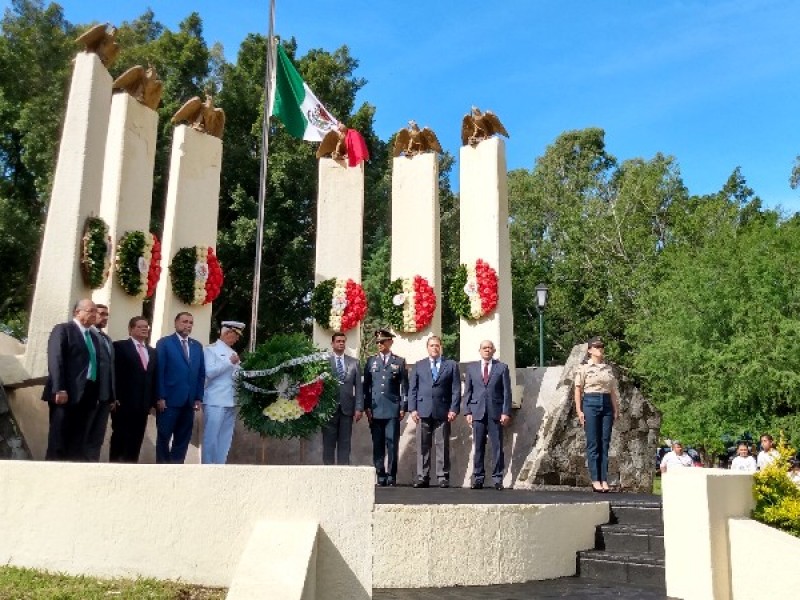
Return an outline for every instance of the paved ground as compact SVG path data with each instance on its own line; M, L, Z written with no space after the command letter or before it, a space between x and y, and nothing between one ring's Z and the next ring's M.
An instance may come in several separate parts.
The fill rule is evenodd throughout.
M541 490L518 490L508 489L500 491L490 488L475 490L464 488L453 488L441 489L437 487L418 489L408 486L376 487L376 504L403 504L407 505L424 504L544 504L565 503L610 502L617 505L661 504L661 497L647 494L619 493L597 494L588 490L574 489L563 491Z
M651 589L570 577L561 579L505 585L444 588L432 588L401 590L394 589L374 590L373 600L546 600L558 598L604 600L617 599L640 600L667 600L663 592Z

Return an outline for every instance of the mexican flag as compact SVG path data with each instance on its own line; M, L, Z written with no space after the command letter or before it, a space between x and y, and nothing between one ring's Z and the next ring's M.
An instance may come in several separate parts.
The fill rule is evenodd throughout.
M289 133L294 136L309 141L322 141L323 137L338 125L338 120L329 113L305 83L280 44L277 43L276 60L273 98L271 114L281 120Z

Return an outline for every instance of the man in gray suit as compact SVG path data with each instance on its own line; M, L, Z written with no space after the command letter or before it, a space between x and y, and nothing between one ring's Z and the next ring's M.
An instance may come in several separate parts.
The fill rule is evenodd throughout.
M332 335L331 342L332 352L330 360L332 370L339 383L338 406L332 418L322 430L323 450L323 464L328 465L336 464L341 465L350 465L351 441L353 421L358 422L362 417L364 409L363 396L360 367L356 359L345 354L346 336L343 332L336 332Z
M109 310L108 305L97 303L96 307L97 311L94 326L94 332L100 342L97 346L98 376L98 403L88 416L85 447L86 460L90 462L99 462L101 450L104 442L110 413L117 408L114 364L115 360L113 342L104 331L109 319Z
M482 489L484 481L484 461L487 433L492 445L492 478L495 489L503 490L502 482L504 469L503 430L511 421L511 399L512 395L508 365L492 358L496 348L491 340L483 340L480 345L481 360L468 365L466 370L464 399L467 422L473 427L474 452L472 489Z
M441 339L437 336L430 336L427 341L428 358L416 362L411 378L409 393L409 409L411 417L416 424L417 468L417 480L414 484L415 488L429 488L430 472L431 446L433 441L436 447L436 472L439 488L449 488L449 474L450 468L449 447L451 423L459 412L461 396L460 374L457 362L442 357Z

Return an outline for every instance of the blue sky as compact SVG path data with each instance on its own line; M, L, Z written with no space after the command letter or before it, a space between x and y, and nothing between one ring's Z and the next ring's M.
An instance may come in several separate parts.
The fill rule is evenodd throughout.
M663 153L675 156L691 194L717 192L736 165L767 205L800 212L800 190L790 190L788 180L795 156L800 155L800 3L795 0L754 0L568 1L508 0L492 3L469 0L388 2L382 1L277 0L276 32L284 37L296 36L301 54L314 47L332 50L345 43L360 63L357 75L369 80L358 99L376 105L376 131L384 139L413 119L434 129L447 150L458 155L460 120L473 104L498 114L512 136L507 142L507 166L531 168L536 157L563 131L593 126L605 128L607 149L620 160ZM150 6L160 21L171 28L193 10L202 15L207 43L222 42L229 60L234 60L241 40L250 32L266 32L269 1L153 0L149 2L62 0L66 18L75 23L132 20ZM457 170L452 183L458 186Z

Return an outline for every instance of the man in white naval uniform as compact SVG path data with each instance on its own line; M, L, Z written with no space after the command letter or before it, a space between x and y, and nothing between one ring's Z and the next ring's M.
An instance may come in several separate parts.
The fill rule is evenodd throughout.
M220 335L218 340L204 349L204 358L206 374L206 386L203 401L204 433L203 432L202 464L225 464L232 440L236 418L234 378L240 367L240 360L238 354L232 348L241 337L246 324L234 321L223 321Z

